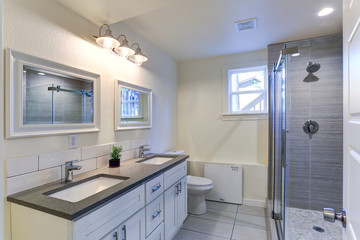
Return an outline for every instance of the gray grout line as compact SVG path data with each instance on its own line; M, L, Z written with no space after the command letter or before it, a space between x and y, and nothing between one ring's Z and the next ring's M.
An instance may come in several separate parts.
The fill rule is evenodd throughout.
M221 236L211 234L205 233L198 231L188 229L184 228L181 229L192 232L194 232L202 234L209 236L214 236L219 237L224 239L228 239L228 238Z
M269 230L267 227L265 228L242 225L243 224L236 224L237 215L240 214L245 215L262 217L266 218L266 213L265 216L257 215L246 213L239 212L240 206L242 205L238 204L234 204L237 205L236 211L228 211L219 209L211 208L207 208L210 209L224 212L228 212L235 213L235 216L232 229L231 235L229 240L231 240L233 236L235 226L241 226L249 228L264 230L268 232ZM219 222L223 223L232 224L228 222L219 221L211 219L203 218L199 217L199 216L188 213L188 215L184 222L187 221L188 218L191 217L198 219L206 220L214 222ZM209 236L213 236L220 237L226 239L225 237L217 235L210 234L194 230L185 228L182 225L181 229L188 231L193 232L204 234Z
M237 216L239 209L240 204L239 206L238 204L237 208L234 221L232 230L231 234L230 239L232 239L235 226Z

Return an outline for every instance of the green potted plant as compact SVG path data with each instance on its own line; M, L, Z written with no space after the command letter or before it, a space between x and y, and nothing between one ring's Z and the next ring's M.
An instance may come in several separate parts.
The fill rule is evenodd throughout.
M119 167L120 165L120 160L122 155L121 154L122 150L122 146L117 147L114 145L113 147L112 145L112 150L110 155L111 157L111 159L109 161L109 167L113 168L115 167Z

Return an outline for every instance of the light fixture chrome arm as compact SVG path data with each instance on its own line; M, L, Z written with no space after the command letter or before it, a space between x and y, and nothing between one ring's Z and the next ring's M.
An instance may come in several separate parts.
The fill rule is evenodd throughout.
M93 36L96 40L97 43L105 49L110 50L119 46L120 44L118 40L113 37L112 32L109 25L108 24L104 24L100 27L99 32L99 36ZM102 36L102 30L105 26L107 28Z

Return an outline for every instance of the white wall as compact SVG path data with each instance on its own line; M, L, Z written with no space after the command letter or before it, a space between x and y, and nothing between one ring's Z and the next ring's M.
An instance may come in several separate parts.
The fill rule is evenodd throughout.
M0 240L3 240L5 236L4 225L4 212L4 203L5 197L4 190L5 182L4 184L5 175L4 171L0 171L0 226ZM2 42L3 36L2 32L3 26L3 2L4 1L0 0L0 49L2 49ZM0 169L5 169L4 166L4 150L3 146L4 138L0 137ZM4 119L4 114L3 116L4 110L4 104L0 104L0 136L3 136L4 136L4 125L2 119ZM3 73L3 51L1 51L0 54L0 72ZM4 74L0 74L0 89L4 89ZM4 99L4 91L0 91L0 99Z
M244 165L244 198L254 200L265 201L267 184L266 175L268 145L268 123L267 119L257 120L246 120L226 121L222 120L222 83L223 79L221 67L225 65L231 65L236 64L248 67L261 63L266 66L267 56L266 50L251 52L239 54L198 60L180 63L178 71L178 88L179 144L179 148L185 150L190 156L190 173L198 175L203 175L203 162L240 164Z
M14 50L59 63L101 74L101 132L97 133L78 134L78 147L88 146L140 138L149 138L152 145L152 152L162 152L177 147L177 64L165 54L129 30L118 24L111 26L114 34L126 33L129 42L138 42L150 60L139 68L130 62L123 60L104 51L95 44L92 35L97 35L99 28L53 1L35 0L4 0L3 7L4 20L3 37L3 48L10 48ZM153 129L141 130L133 130L114 132L114 82L116 78L152 89L154 94L153 105ZM61 151L68 149L68 136L64 135L4 140L4 160L42 153ZM5 224L9 223L9 209L6 203ZM2 105L0 103L0 120L3 112ZM9 228L7 224L6 229L6 235L9 235ZM2 183L0 192L4 190L4 184ZM5 177L2 171L0 181ZM1 84L0 89L4 89Z

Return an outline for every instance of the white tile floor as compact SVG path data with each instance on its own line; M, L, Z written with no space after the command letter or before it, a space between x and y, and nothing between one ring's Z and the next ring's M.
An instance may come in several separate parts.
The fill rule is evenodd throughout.
M252 239L261 240L267 240L269 233L266 223L265 216L265 208L223 203L210 201L207 201L207 213L203 215L194 215L190 214L176 236L175 236L173 240L238 240L248 240Z

